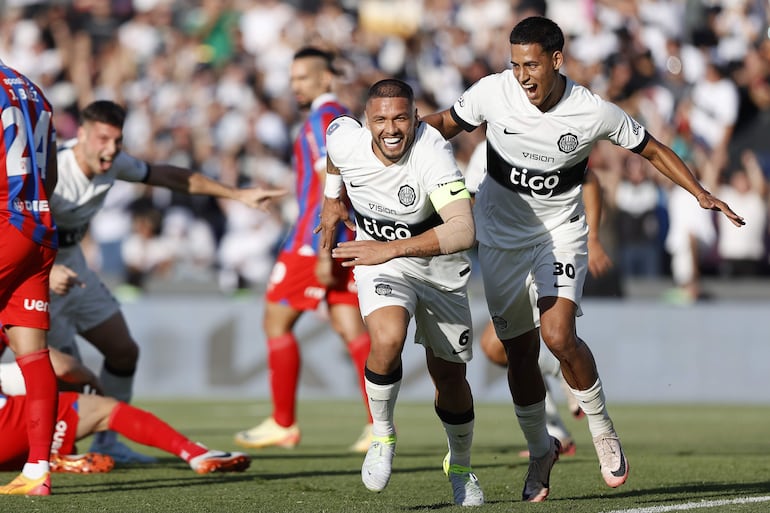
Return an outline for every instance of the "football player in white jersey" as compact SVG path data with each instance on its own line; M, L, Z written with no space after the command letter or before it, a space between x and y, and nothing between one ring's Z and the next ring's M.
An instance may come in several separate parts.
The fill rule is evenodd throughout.
M483 504L483 493L470 465L474 420L473 398L466 377L466 362L472 358L471 316L466 291L471 266L465 251L473 245L475 236L469 195L449 145L436 130L418 120L413 90L401 80L385 79L371 86L366 104L366 128L350 116L335 119L327 130L328 162L324 205L317 231L322 232L322 248L328 250L347 267L354 267L360 307L372 340L365 371L366 389L373 421L373 437L362 467L362 481L369 490L382 491L389 482L396 445L394 409L402 377L401 354L404 348L410 318L416 318L415 342L424 345L427 367L435 385L435 410L445 428L449 449L443 465L453 488L454 502L467 507ZM338 221L355 227L340 196L344 185L356 216L356 239L331 248Z
M622 485L628 477L628 463L606 408L601 382L591 350L576 334L575 328L587 265L587 229L581 191L589 153L597 141L604 139L645 156L660 172L691 193L702 208L721 211L738 227L744 222L728 205L705 190L677 155L617 106L604 100L560 73L563 62L564 33L553 21L543 17L529 17L516 24L510 35L512 69L482 78L465 91L451 108L423 118L448 138L486 123L488 174L477 195L474 209L479 245L479 257L489 309L499 338L504 342L509 363L509 381L518 421L528 443L530 462L522 497L524 501L539 502L547 498L551 468L558 458L558 444L545 430L544 382L538 368L539 337L529 298L531 287L537 295L541 337L560 362L563 373L586 414L605 482L613 488Z
M576 446L573 437L563 421L549 389L548 378L557 380L563 390L569 410L577 420L585 416L569 386L564 379L558 359L548 350L543 350L541 345L538 363L546 387L545 402L545 419L548 432L560 442L560 456L573 456L576 452ZM602 206L602 192L596 174L589 169L582 187L586 214L586 219L589 229L588 254L588 268L592 276L599 278L608 272L612 266L612 262L599 238L599 228ZM479 340L479 346L490 361L506 368L508 363L505 348L496 335L494 324L490 321L484 330ZM466 170L466 184L473 195L476 191L471 190L469 181L474 179L472 175L476 173L470 162ZM529 457L529 450L519 452L521 457ZM482 177L476 179L478 183L487 174L484 166ZM536 311L537 305L532 303L532 308ZM486 152L484 147L483 166ZM531 299L536 300L531 294Z
M76 139L65 143L58 153L59 179L50 202L50 206L59 228L59 251L50 274L51 301L50 305L51 327L48 336L48 345L79 358L75 335L81 335L105 356L100 378L105 394L127 403L131 397L139 350L129 331L117 301L95 273L87 267L85 258L79 244L92 218L102 206L108 192L116 180L140 182L191 194L203 194L238 200L251 207L263 208L270 198L286 194L281 190L266 190L259 188L236 189L213 180L200 173L170 165L146 163L121 151L125 111L123 107L110 101L95 101L81 111L81 122ZM129 450L125 445L116 440L113 431L97 435L90 451L108 454L121 463L149 461L147 457Z
M548 377L556 379L564 390L569 410L576 419L584 418L584 413L563 377L558 359L548 350L540 350L538 362L547 389L544 398L547 431L560 442L560 456L573 456L576 452L576 446L572 436L562 419L549 388ZM597 278L607 273L612 266L612 262L599 238L599 229L602 207L602 190L595 172L588 169L582 188L586 214L586 221L589 229L588 252L588 265L590 274ZM474 150L464 171L466 186L473 197L478 191L479 184L486 178L486 141L481 141ZM495 333L494 324L490 321L485 327L479 339L479 346L489 360L497 365L507 368L508 361L504 347ZM519 452L521 457L529 457L529 450ZM532 307L535 311L538 307L533 303ZM533 302L535 297L531 295Z

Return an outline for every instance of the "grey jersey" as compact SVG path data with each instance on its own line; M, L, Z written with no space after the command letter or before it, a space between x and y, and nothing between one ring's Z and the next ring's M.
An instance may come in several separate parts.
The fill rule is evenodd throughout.
M521 248L546 241L554 228L584 214L581 187L591 150L596 142L603 139L631 150L642 149L648 137L644 128L616 105L606 101L568 78L564 95L555 106L545 113L530 103L513 73L508 71L484 77L463 93L450 110L455 120L467 131L487 122L487 179L483 181L477 194L474 211L478 241L489 246L504 248Z
M463 180L449 144L435 129L424 123L417 126L415 141L399 162L386 166L373 153L371 132L351 117L341 117L334 120L327 130L327 152L331 160L340 171L349 197L356 214L356 239L361 240L396 240L418 235L443 222L430 201L430 194L444 184ZM469 274L470 264L465 252L429 257L402 257L380 265L396 266L403 272L446 290L455 290L466 284Z

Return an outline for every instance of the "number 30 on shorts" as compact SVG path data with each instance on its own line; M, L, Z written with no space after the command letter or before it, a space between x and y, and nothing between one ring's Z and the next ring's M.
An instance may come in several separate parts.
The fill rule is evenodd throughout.
M565 264L561 262L554 262L554 268L553 275L555 276L566 275L569 279L574 279L576 275L576 271L574 265L570 263Z

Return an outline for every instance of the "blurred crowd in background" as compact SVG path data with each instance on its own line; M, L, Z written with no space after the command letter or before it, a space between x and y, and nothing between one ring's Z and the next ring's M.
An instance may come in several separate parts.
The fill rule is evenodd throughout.
M701 298L700 275L747 279L770 275L767 178L770 174L770 2L766 0L143 0L0 0L0 58L41 84L55 107L57 132L62 141L76 136L79 109L96 99L111 99L127 107L124 150L151 163L166 162L194 169L232 184L294 188L291 154L294 130L302 120L291 95L288 72L294 51L310 44L335 52L340 78L336 93L356 116L361 116L367 87L378 79L391 75L408 81L419 94L418 111L425 114L450 106L465 88L483 76L509 67L509 32L519 19L542 13L558 22L568 37L564 74L625 109L687 162L707 188L729 203L747 222L741 230L726 226L651 168L643 158L605 143L598 146L588 165L598 173L604 193L603 242L614 261L616 282L629 277L669 278L682 302ZM105 276L141 289L150 280L212 280L226 293L265 285L277 248L296 214L296 204L290 196L268 213L248 209L234 202L186 196L121 182L112 189L104 209L93 222L85 245L91 264ZM459 165L464 166L485 135L481 129L453 140Z

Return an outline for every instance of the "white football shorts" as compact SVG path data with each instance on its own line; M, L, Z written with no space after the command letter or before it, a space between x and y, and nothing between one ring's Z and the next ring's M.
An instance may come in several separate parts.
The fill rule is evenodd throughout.
M587 230L582 215L579 220L561 226L551 232L551 240L521 249L502 249L479 244L479 259L488 307L499 339L508 340L540 326L537 302L540 297L560 297L568 299L577 305L577 316L583 315L580 306L585 278L588 271Z
M355 269L355 277L358 288L359 303L361 314L365 317L377 309L387 306L400 306L406 309L416 322L415 342L431 348L436 356L446 361L462 363L472 360L472 322L466 286L453 291L440 290L429 283L381 264L374 266L360 266Z

